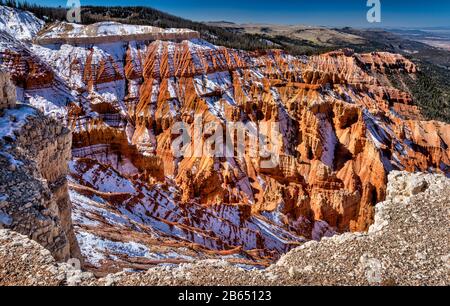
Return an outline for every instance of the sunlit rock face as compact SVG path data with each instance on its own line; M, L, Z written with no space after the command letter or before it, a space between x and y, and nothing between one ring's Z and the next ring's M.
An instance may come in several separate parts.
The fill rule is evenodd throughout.
M76 239L71 216L71 204L69 196L67 180L68 170L68 162L71 156L71 135L69 130L53 119L45 116L34 108L27 105L18 104L14 108L0 109L0 228L10 229L27 236L45 247L59 261L66 261L72 258L81 258L80 250Z
M14 84L12 83L10 79L10 75L2 70L0 70L0 110L4 109L13 108L15 107L16 103L16 92Z
M320 239L338 232L367 230L373 221L375 204L385 199L387 174L393 170L441 172L450 176L450 125L424 121L411 96L392 87L387 75L401 72L413 74L418 70L413 63L399 55L386 53L357 54L348 49L310 57L294 57L281 51L247 52L219 47L198 39L184 40L182 36L168 40L131 40L84 44L24 44L13 39L1 45L0 64L13 72L22 69L21 59L26 57L29 69L43 75L36 82L21 78L19 73L14 79L24 101L62 116L73 133L72 156L69 186L74 207L74 220L82 252L98 271L133 265L141 267L157 263L223 256L234 262L265 264L308 239ZM253 156L250 136L244 139L246 150L242 156L218 157L204 155L179 157L172 149L177 123L184 122L191 134L195 134L196 118L201 115L204 124L213 122L225 129L228 123L243 122L251 130L263 124L277 124L280 133L268 138L281 144L274 149L277 162L272 168L264 166L264 158ZM199 137L204 141L215 133L209 130Z

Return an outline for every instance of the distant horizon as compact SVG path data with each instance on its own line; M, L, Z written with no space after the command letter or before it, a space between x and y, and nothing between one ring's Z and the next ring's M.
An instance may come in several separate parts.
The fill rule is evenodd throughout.
M319 1L287 0L282 4L267 0L252 0L242 1L230 0L225 3L217 3L212 1L202 0L183 1L179 0L156 0L152 1L140 0L110 0L107 5L102 0L81 0L82 6L140 6L152 8L179 17L198 22L230 22L238 24L268 24L334 27L374 28L385 29L393 28L398 29L450 28L450 1L424 0L381 0L381 23L369 23L366 18L367 12L370 8L366 5L368 0L353 0L339 1L325 0ZM28 2L44 6L65 7L68 2L63 0L29 0Z
M304 24L300 23L294 24L288 24L264 22L235 22L227 20L207 20L203 21L195 21L197 22L213 24L214 23L226 23L238 25L272 25L295 26L315 27L338 28L343 28L348 27L357 29L362 27L350 26L334 26L330 25L330 26L325 25L313 24ZM424 26L420 27L414 26L392 26L381 27L372 26L368 29L375 30L393 29L398 30L450 30L450 25L446 26L444 25L442 26Z

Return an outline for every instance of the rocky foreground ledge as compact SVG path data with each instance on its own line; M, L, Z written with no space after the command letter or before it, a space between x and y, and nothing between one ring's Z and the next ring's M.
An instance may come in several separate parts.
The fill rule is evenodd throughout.
M450 221L450 180L441 175L417 174L410 174L402 172L392 172L389 176L387 201L377 204L375 222L367 233L346 234L324 239L320 242L309 242L283 256L278 263L264 270L245 270L222 261L203 261L175 266L155 267L143 273L122 272L99 279L94 278L92 274L73 269L69 264L57 264L49 252L38 244L19 234L8 230L0 230L0 285L449 285L450 253L449 237Z

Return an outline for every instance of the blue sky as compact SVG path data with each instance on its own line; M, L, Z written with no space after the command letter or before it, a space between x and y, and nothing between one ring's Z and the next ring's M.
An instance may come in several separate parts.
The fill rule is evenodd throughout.
M106 1L96 0L81 0L82 5L136 5L149 6L182 17L199 21L211 21L222 20L245 23L309 24L314 25L367 27L371 26L366 19L367 8L366 6L367 0L281 0L277 1L261 0L226 0L222 1L212 0L110 0ZM378 27L417 27L450 26L450 1L446 0L381 0L382 10L382 23L372 25ZM66 6L66 0L32 0L28 2L56 6Z

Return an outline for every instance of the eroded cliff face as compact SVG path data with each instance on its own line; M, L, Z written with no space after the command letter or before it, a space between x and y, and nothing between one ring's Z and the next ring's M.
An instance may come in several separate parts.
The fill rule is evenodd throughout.
M69 130L54 120L45 116L37 110L29 106L20 104L13 108L0 110L0 228L10 229L26 235L48 249L57 260L65 261L71 258L82 258L73 229L71 214L71 204L67 186L68 162L71 157L71 134ZM10 100L15 100L15 93L7 97Z
M73 132L73 158L70 169L70 188L75 207L75 221L82 250L96 259L91 262L96 267L112 264L110 254L120 253L117 240L127 245L128 251L119 258L129 264L132 257L146 258L138 263L146 265L175 258L212 257L225 253L237 260L264 263L309 239L319 239L339 232L367 230L373 221L375 204L385 198L388 172L394 170L442 172L448 176L450 161L450 126L440 122L424 122L410 95L391 87L388 75L403 72L413 75L417 69L413 63L399 55L386 53L357 54L348 49L311 57L294 57L278 50L266 52L246 52L215 46L199 39L179 42L158 40L115 42L87 45L31 45L25 48L33 55L30 60L52 71L54 82L24 91L24 97L34 104L63 114ZM263 123L280 123L280 145L275 154L280 159L275 168L264 167L262 158L254 158L247 152L241 157L176 157L171 147L174 139L173 128L177 122L184 122L194 132L196 115L202 115L204 124L214 122L225 128L227 123L239 121L252 126ZM8 68L15 67L9 52L3 51L3 61ZM35 94L44 90L60 98L57 105L46 95ZM131 246L130 242L141 243L140 252ZM205 141L215 131L209 131L203 137Z
M15 107L16 103L16 89L14 85L11 81L10 76L9 74L2 70L0 70L0 110L11 108Z
M380 53L358 55L350 51L334 52L310 58L297 59L278 51L261 54L244 53L197 42L178 43L157 41L146 46L145 52L130 51L127 45L123 70L106 69L102 59L97 66L88 60L82 75L96 75L87 80L92 88L115 82L128 83L128 90L124 88L124 105L103 101L91 106L104 120L89 120L76 133L75 146L87 150L101 144L110 144L109 151L114 147L142 173L160 181L164 176L173 177L177 185L182 187L182 203L195 199L201 204L208 206L218 203L252 205L252 213L280 211L285 217L285 225L290 224L305 216L311 220L322 220L341 231L367 229L373 218L373 204L384 198L387 173L393 169L445 171L449 161L447 124L412 120L395 112L395 107L400 103L403 109L417 112L409 95L381 84L378 75L388 69L415 72L414 64L399 56ZM274 169L260 168L260 159L252 160L247 156L242 159L224 160L207 157L176 159L171 152L172 128L178 120L190 124L193 131L195 114L203 114L205 122L217 122L223 125L235 121L266 122L281 122L283 145L279 153L281 163ZM111 128L113 124L122 125L123 129ZM93 156L86 150L80 157ZM118 113L125 110L127 118ZM135 151L125 148L134 145ZM150 165L149 170L139 164ZM302 234L311 237L311 231ZM110 68L116 63L110 60Z

